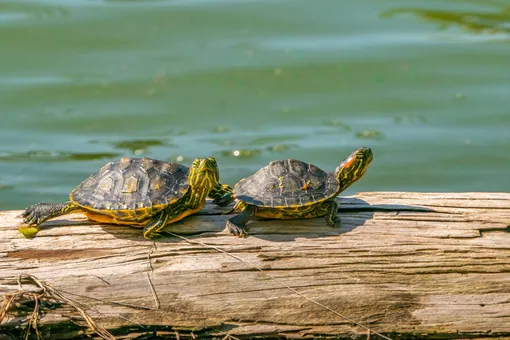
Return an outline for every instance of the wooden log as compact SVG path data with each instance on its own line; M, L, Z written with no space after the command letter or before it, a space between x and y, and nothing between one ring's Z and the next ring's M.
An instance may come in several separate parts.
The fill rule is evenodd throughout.
M224 230L228 215L220 214L227 210L209 205L199 214L165 229L188 238L194 243L170 236L151 241L143 239L141 230L123 226L99 225L89 221L81 214L68 215L46 223L35 239L25 239L17 230L20 211L0 212L0 293L11 293L19 290L16 276L30 274L49 284L66 296L85 305L90 316L118 338L146 338L150 335L164 338L223 337L282 337L303 338L324 337L367 338L367 328L391 338L420 337L510 336L510 193L437 193L371 192L340 198L342 229L327 227L323 219L283 221L273 220L250 222L248 238L235 238ZM68 304L55 304L41 316L39 329L44 338L76 338L92 332ZM12 317L0 324L0 339L18 338L23 316ZM229 252L234 258L210 246ZM341 317L323 306L341 313Z

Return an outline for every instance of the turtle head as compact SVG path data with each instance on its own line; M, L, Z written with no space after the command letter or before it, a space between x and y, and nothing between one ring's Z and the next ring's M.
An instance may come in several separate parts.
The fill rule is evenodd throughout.
M211 190L219 184L219 172L215 158L211 157L207 158L198 158L193 161L191 166L189 169L188 177L192 191L192 195L190 203L192 206L198 205L208 196Z
M359 179L364 175L373 158L372 149L363 147L358 149L351 153L348 157L344 159L336 169L335 174L340 186L339 192L343 191Z

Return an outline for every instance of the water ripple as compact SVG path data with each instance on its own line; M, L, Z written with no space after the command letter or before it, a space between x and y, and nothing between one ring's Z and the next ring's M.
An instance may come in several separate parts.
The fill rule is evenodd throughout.
M89 153L83 153L85 152L78 153L59 151L36 150L23 153L10 153L6 152L0 153L0 161L7 162L52 162L77 161L106 160L120 157L121 154L109 152Z

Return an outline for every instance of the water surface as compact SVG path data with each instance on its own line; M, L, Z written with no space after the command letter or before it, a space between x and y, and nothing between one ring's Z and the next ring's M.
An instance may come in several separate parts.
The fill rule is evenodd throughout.
M205 0L185 1L9 0L0 3L0 209L17 209L39 201L55 202L66 200L69 191L104 163L124 156L157 158L189 164L193 158L214 155L219 161L222 181L232 184L274 159L298 158L332 171L354 148L364 145L373 148L375 159L366 176L347 192L387 190L432 191L510 191L510 6L503 1L396 1L287 0L277 1Z

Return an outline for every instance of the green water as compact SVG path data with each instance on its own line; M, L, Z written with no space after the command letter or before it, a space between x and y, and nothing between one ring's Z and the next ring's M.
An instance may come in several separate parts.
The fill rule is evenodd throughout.
M507 1L353 0L173 0L149 1L49 0L2 0L0 6L0 209L15 209L40 201L54 202L66 200L69 191L106 162L125 156L145 156L189 164L193 157L217 156L223 181L232 184L274 159L295 158L311 162L330 171L353 149L363 145L373 148L375 160L364 178L347 192L387 190L432 191L510 191L510 5Z

